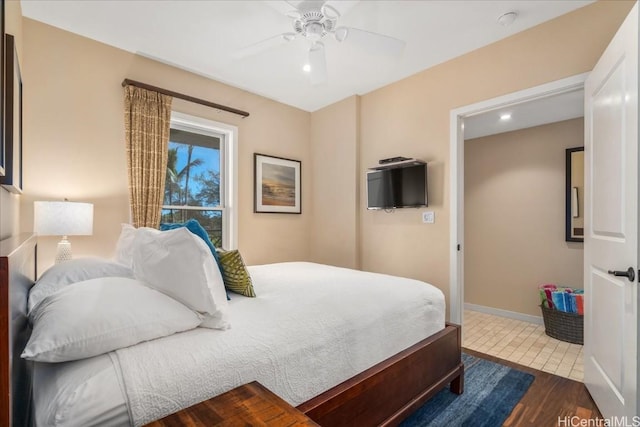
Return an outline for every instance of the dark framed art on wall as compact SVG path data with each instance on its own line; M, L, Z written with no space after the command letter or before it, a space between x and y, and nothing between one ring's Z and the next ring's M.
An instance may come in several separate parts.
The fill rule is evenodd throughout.
M6 153L5 147L4 124L4 101L5 91L4 84L5 78L4 53L5 47L3 42L0 42L0 177L4 177L5 173ZM5 29L4 25L5 17L5 0L0 0L0 40L4 40Z
M0 182L5 189L15 193L21 193L23 186L23 178L22 165L23 161L22 138L22 81L14 36L6 33L5 40L5 72L4 115L5 173L3 177L0 177Z
M284 213L301 214L301 161L254 153L254 173L255 177L254 190L254 213Z

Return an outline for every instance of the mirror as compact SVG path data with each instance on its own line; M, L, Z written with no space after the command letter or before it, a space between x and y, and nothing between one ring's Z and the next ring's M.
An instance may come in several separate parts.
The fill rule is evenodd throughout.
M566 148L566 221L565 240L571 242L584 242L584 147Z

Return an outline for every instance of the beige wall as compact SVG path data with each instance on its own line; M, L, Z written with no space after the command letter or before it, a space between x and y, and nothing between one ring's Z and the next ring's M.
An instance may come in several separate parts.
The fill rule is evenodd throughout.
M63 199L95 203L94 236L77 236L71 238L75 255L109 256L113 254L121 223L129 221L129 214L124 135L123 90L120 84L125 77L224 104L250 112L251 116L245 119L179 100L174 101L174 110L194 114L239 127L239 247L246 261L253 264L279 261L308 259L311 222L310 175L306 165L310 165L309 132L311 114L188 72L93 41L29 19L24 19L24 122L25 190L21 204L21 230L32 231L33 215L33 201ZM254 152L302 160L303 214L298 215L253 214L253 156ZM40 270L51 264L58 238L43 237L39 239Z
M359 268L358 245L359 216L358 179L359 116L359 96L353 96L313 113L311 117L311 188L313 200L312 235L310 253L311 261L352 268Z
M574 287L583 287L583 244L565 242L565 149L584 145L584 119L580 118L532 128L465 141L465 272L465 302L531 315L540 316L537 286L543 283L553 283Z
M18 233L20 230L19 217L20 219L20 196L9 192L0 186L0 240ZM16 1L7 1L5 4L5 32L14 36L20 64L23 72L24 64L23 56L22 15L20 2Z
M363 269L407 276L433 283L449 295L449 141L450 111L456 108L591 70L597 60L634 3L601 1L580 9L382 88L361 97L360 134L360 188L361 252ZM435 211L435 224L422 224L419 211L410 208L391 214L364 210L366 199L364 182L365 170L380 159L398 155L418 158L429 162L429 180L430 210Z

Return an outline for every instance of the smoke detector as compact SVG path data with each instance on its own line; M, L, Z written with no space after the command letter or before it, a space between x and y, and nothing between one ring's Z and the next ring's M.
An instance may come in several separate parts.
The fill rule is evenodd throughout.
M516 12L512 11L504 13L500 16L497 20L499 24L506 27L511 25L516 19L518 15Z

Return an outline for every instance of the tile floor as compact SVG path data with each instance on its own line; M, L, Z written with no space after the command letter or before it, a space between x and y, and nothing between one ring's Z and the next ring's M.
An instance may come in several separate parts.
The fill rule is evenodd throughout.
M582 382L584 373L583 362L583 346L557 340L546 335L544 331L544 326L469 310L465 310L464 314L463 335L463 347L517 363L536 369Z

